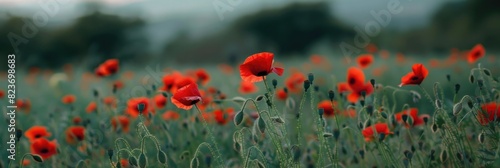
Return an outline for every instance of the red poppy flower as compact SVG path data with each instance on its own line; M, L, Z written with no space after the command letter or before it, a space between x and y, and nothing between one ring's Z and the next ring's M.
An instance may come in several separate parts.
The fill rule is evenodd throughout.
M81 123L82 119L81 118L77 116L78 117L74 117L73 120L72 118L73 124L77 125Z
M196 69L195 76L197 80L196 80L197 82L202 84L203 85L204 85L210 81L210 76L206 70L204 69L198 69L197 71Z
M490 102L490 103L483 104L481 107L482 111L481 110L479 111L478 112L477 118L479 122L483 125L485 125L489 123L490 122L500 120L500 104L494 102Z
M328 100L325 100L321 101L318 105L318 109L323 109L323 114L328 117L333 117L338 111L338 109L334 109L332 105L332 102ZM336 103L335 101L333 105L337 106L336 105Z
M369 54L363 54L365 55L361 55L357 57L357 62L360 68L366 68L374 62L374 59L373 55Z
M162 95L164 94L160 94L156 95L153 99L153 100L157 108L161 108L160 109L165 107L167 103L167 100L165 96Z
M127 103L127 108L126 113L131 116L131 117L136 118L140 115L140 112L137 105L142 104L144 105L144 110L142 111L142 115L144 116L148 116L149 111L151 111L151 108L149 104L150 99L149 99L145 97L141 97L137 98L134 98L130 99Z
M23 161L22 165L25 166L29 166L30 162L31 161L26 159L24 160Z
M401 85L400 83L399 87L406 85L420 85L422 82L427 76L429 72L428 71L422 64L414 64L412 67L412 72L410 72L401 78Z
M97 110L97 104L94 102L90 102L86 108L86 112L89 113L93 112Z
M113 129L115 132L118 126L118 124L119 122L120 126L124 132L128 132L129 131L129 127L130 123L129 118L123 115L118 116L114 117L111 120L111 124L113 128Z
M485 54L485 50L482 44L478 44L476 45L475 45L471 51L467 54L467 59L469 63L473 63L477 61L478 59L482 58Z
M117 103L117 99L113 96L108 96L104 98L103 101L104 104L112 107L116 107Z
M43 126L34 126L27 130L26 129L25 135L28 139L31 143L32 142L37 139L40 138L50 137L51 135L51 133L47 131L47 128Z
M341 82L337 84L337 89L339 93L350 92L351 90L348 83L346 82Z
M56 154L57 154L57 144L55 140L51 141L48 140L44 138L38 138L32 142L30 147L31 151L31 153L39 155L45 160Z
M310 59L311 63L316 64L314 65L319 65L323 64L327 61L323 56L317 55L313 55L309 57L311 58Z
M120 161L121 167L128 168L129 166L129 160L127 159L120 159Z
M305 75L299 72L294 72L290 77L286 79L285 84L288 90L294 93L298 93L304 90L303 84L306 79Z
M234 110L233 108L229 108L225 110L219 109L213 112L213 115L216 122L220 125L224 125L231 121L234 116Z
M66 135L66 141L70 144L74 144L80 141L84 140L85 136L85 127L81 126L72 126L68 128L67 129L65 133Z
M348 69L347 82L352 92L347 97L350 102L353 103L357 102L360 97L361 97L363 93L367 96L371 94L373 91L373 87L371 83L369 82L365 82L365 77L364 73L358 68L352 67Z
M172 96L171 101L171 102L179 108L187 110L191 109L193 104L194 105L202 100L201 95L196 84L195 83L191 83L191 84L185 86L181 88Z
M220 64L218 67L221 72L223 72L223 73L228 75L233 73L233 67L231 65L225 64Z
M369 53L373 53L377 52L378 49L376 45L372 43L368 44L365 48L365 50Z
M162 114L162 119L167 120L165 121L173 120L177 120L181 117L180 116L177 112L171 111L166 111L166 112Z
M174 72L170 74L164 76L162 80L163 82L163 86L162 90L166 91L170 91L170 93L175 86L176 82L177 79L182 78L182 74L178 72Z
M258 91L258 88L254 83L246 81L241 81L240 88L239 87L239 92L243 94L249 94L254 93Z
M61 100L64 104L71 104L75 102L76 100L76 96L72 95L68 95L64 96Z
M96 68L95 73L98 76L103 77L108 76L117 72L119 68L119 63L117 59L110 59L101 64Z
M355 109L350 108L346 110L341 113L341 115L346 117L355 118L357 115L357 113Z
M175 82L175 86L176 87L172 88L171 92L174 93L180 88L181 88L188 85L192 83L194 83L197 81L194 78L190 77L180 77L182 78L178 78Z
M117 89L120 89L124 87L124 85L122 81L118 80L117 80L113 82L113 87Z
M3 98L5 94L3 90L0 90L0 99L2 99Z
M284 90L286 89L278 89L276 92L276 96L278 100L282 100L283 101L287 99L288 95L286 91Z
M430 116L426 114L425 114L418 116L418 109L416 108L410 108L410 109L399 112L395 114L395 118L397 122L403 123L402 117L403 115L407 115L409 118L410 116L413 121L413 126L417 126L425 124L424 119L425 118L430 118ZM411 126L406 123L404 123L406 127L410 127Z
M245 81L252 82L258 82L263 80L263 77L268 75L269 73L273 72L279 75L280 76L282 75L284 70L283 68L273 67L274 58L274 54L272 53L266 52L262 52L250 56L246 59L242 65L240 65L240 74L241 78Z
M375 133L379 134L385 134L386 136L394 133L390 132L388 125L385 123L378 123L374 125L373 125L362 130L362 134L365 138L365 141L368 142L369 142L375 139ZM375 132L374 131L375 129Z

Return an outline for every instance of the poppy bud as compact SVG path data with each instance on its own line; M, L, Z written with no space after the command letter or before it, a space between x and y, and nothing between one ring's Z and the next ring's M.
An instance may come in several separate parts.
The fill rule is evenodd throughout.
M486 133L482 132L478 135L478 140L480 143L484 143L485 137L484 133L485 134Z
M409 118L407 114L403 114L402 117L402 121L406 123L407 123L408 119Z
M423 116L423 120L425 124L427 124L429 120L429 117L425 116L424 118Z
M131 158L130 156L128 160L130 165L134 166L138 166L137 159L135 157L131 156Z
M313 73L309 73L308 76L308 80L309 80L311 84L313 84L314 78L314 74Z
M453 115L455 115L455 116L459 114L461 112L462 108L462 102L460 102L456 104L453 106Z
M166 92L162 92L163 97L168 98L168 94Z
M365 151L361 149L361 150L358 151L358 152L362 159L364 159Z
M212 162L212 158L211 155L206 155L205 158L205 165L206 163L207 167L212 167L210 166Z
M310 84L311 84L309 80L305 80L304 83L304 88L306 92L308 92L306 91L310 88Z
M94 88L93 93L94 97L98 97L99 94L97 90L95 89Z
M256 97L255 99L256 101L260 101L265 97L263 95L260 95Z
M455 84L455 94L457 94L460 89L460 84Z
M470 109L472 109L474 106L472 101L468 101L468 103L467 103Z
M474 76L471 74L469 77L469 81L470 83L474 83Z
M112 93L115 94L116 93L118 88L117 84L113 84Z
M371 86L372 85L375 89L375 79L370 79Z
M364 99L366 95L366 91L361 91L360 94Z
M438 126L434 123L433 125L432 123L431 129L433 133L436 133L438 130Z
M431 161L435 159L434 158L435 151L433 148L430 152L430 155L429 156Z
M19 141L23 134L23 131L20 129L16 129L16 135L17 141Z
M152 86L152 90L155 91L157 90L156 85L153 84Z
M278 117L271 117L271 120L277 123L282 124L284 123L284 120L282 118Z
M462 161L463 157L463 155L461 153L457 152L456 155L457 159L461 161Z
M480 89L482 89L484 85L484 81L482 79L478 79L477 82Z
M361 100L359 101L361 106L364 107L365 103L365 100Z
M333 131L333 135L336 141L339 139L340 133L339 129L334 129Z
M319 86L316 85L313 87L315 92L318 92L319 90Z
M435 102L435 106L440 109L442 107L442 103L440 99L436 99Z
M364 128L369 128L367 127L371 126L371 120L369 119L367 120L366 120L364 124Z
M297 162L299 161L301 154L302 156L302 152L301 150L297 145L293 145L291 149L292 150L293 158L294 161Z
M157 156L158 161L162 164L166 164L167 160L166 155L163 151L159 150L161 151L158 151Z
M488 76L492 75L491 74L489 70L488 69L484 69L483 71L485 75L486 74Z
M34 160L41 163L42 162L44 161L40 155L35 154L31 154L31 155L33 159Z
M415 152L416 150L415 146L413 144L411 147L411 152Z
M446 150L443 150L440 155L440 158L441 162L445 162L446 161L448 157L447 152Z
M446 77L449 83L451 81L451 77L450 74L447 74Z
M331 133L325 133L327 132L323 133L323 137L328 138L333 136L333 134Z
M410 160L412 159L413 153L407 150L405 150L404 153L405 157Z
M261 117L259 117L258 122L258 128L261 133L264 133L265 131L266 125L264 121Z
M235 125L237 126L241 124L243 120L244 116L244 115L243 111L239 111L241 112L238 112L235 116L233 120Z
M275 79L272 80L272 84L274 88L275 89L276 89L278 81Z
M386 135L384 134L379 134L379 140L380 142L384 140Z
M382 112L380 113L383 118L386 119L388 118L388 115L384 112Z
M330 101L333 101L335 97L335 94L333 90L330 90L328 93L328 95L330 99Z
M110 160L112 159L113 154L113 150L112 149L108 149L107 153Z
M403 158L403 164L405 168L408 167L409 167L410 159L406 158Z

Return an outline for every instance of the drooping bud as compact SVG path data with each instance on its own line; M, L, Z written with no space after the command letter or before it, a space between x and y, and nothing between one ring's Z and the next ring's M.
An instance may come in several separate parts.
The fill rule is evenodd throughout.
M371 86L372 85L375 89L375 79L370 79Z
M244 115L243 111L239 111L241 112L238 112L235 116L233 120L235 125L237 126L241 124L243 120L244 116Z
M456 116L460 113L463 107L462 104L462 102L460 102L456 104L453 106L453 115Z
M306 92L307 92L307 91L310 87L311 84L309 80L305 80L304 83L304 88Z

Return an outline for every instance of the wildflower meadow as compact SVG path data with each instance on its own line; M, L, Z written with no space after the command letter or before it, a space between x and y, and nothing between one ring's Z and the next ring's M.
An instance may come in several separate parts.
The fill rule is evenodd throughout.
M46 69L34 67L29 69L17 69L16 76L15 159L6 159L12 154L2 141L1 167L190 167L400 167L495 167L500 164L500 134L497 117L500 117L500 73L499 60L480 43L467 50L452 49L447 55L439 57L408 55L371 46L366 48L363 54L351 57L323 54L308 55L301 58L291 58L265 51L256 52L233 64L228 64L191 66L163 63L137 68L118 59L108 59L90 71L75 64L67 64L58 69ZM0 103L3 113L7 115L9 103L6 88L0 88ZM8 74L3 72L1 83L7 83ZM1 136L3 141L10 138L3 130Z

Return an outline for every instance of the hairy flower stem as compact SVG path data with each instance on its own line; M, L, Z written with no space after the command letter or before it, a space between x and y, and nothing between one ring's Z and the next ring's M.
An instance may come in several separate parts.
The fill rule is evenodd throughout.
M224 161L222 160L222 156L218 147L218 144L210 128L207 123L206 119L203 117L203 113L201 111L198 107L197 105L194 105L199 114L200 118L202 118L204 127L206 128L209 136L210 136L211 140L214 145L215 149L215 153L212 149L211 151L214 156L215 154L215 160L219 161L218 162L220 167L224 167Z

